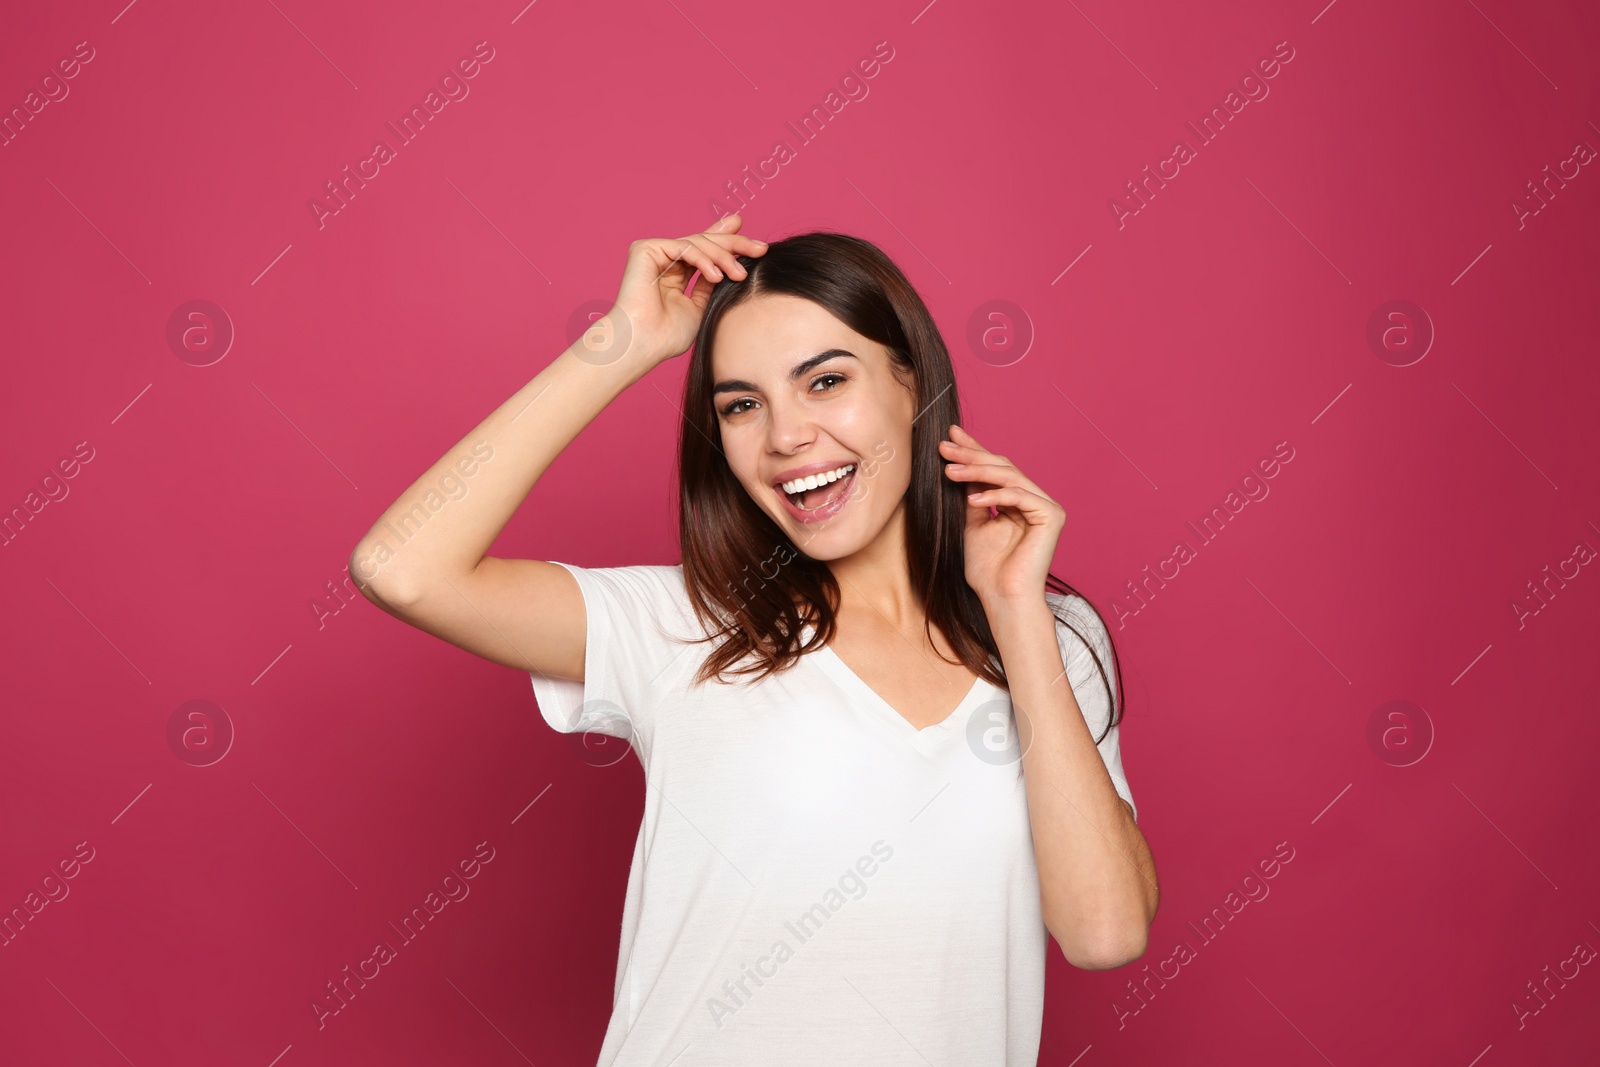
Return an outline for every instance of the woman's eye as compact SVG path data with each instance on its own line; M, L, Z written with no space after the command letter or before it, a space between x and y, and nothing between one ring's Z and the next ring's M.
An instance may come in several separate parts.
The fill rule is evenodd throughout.
M847 376L836 373L827 373L820 376L813 382L812 391L829 391L838 384L849 381ZM720 413L725 417L732 417L744 413L750 409L741 405L753 405L757 402L748 397L736 400L723 407Z

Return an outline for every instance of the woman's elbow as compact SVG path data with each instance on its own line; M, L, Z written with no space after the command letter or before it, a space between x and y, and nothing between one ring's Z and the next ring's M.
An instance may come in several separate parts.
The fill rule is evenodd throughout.
M381 608L409 604L415 600L415 595L401 580L396 567L382 565L392 559L386 546L375 547L364 541L352 553L348 561L348 570L358 591L368 600Z
M1064 937L1051 931L1067 960L1074 967L1086 970L1107 970L1123 967L1141 958L1148 948L1149 924L1138 924L1124 929L1113 929Z

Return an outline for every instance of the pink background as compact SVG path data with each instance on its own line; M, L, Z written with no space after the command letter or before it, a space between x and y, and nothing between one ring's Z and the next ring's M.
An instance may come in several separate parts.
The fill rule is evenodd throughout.
M526 675L477 659L336 592L355 542L410 481L562 349L573 314L614 296L628 242L704 229L730 182L786 140L795 154L748 202L746 233L771 238L822 227L865 235L898 261L927 300L953 349L970 427L1069 508L1057 568L1112 618L1128 690L1124 759L1164 889L1147 959L1120 972L1078 972L1052 951L1041 1063L1506 1064L1577 1062L1600 1037L1600 967L1585 965L1539 1009L1526 987L1600 939L1594 776L1600 574L1584 562L1600 545L1596 266L1600 165L1563 164L1581 141L1600 149L1594 7L1575 2L1243 3L1204 13L1187 4L734 3L170 4L115 0L14 10L0 44L0 107L17 108L80 40L94 55L0 150L7 373L0 508L23 508L0 549L6 704L0 759L0 908L20 908L82 841L94 855L0 952L0 1060L81 1064L592 1063L608 1017L624 883L643 793L636 759L602 767L539 720ZM538 485L493 551L597 566L676 561L672 449L684 360L662 366L607 409ZM321 227L308 204L482 40L494 51L457 99ZM310 1004L483 841L494 851L469 888L320 1030ZM174 710L194 699L219 705L236 735L223 760L193 767L168 740ZM170 343L168 320L191 299L220 306L236 336L217 362ZM1204 146L1189 129L1283 41L1294 57ZM1294 857L1211 943L1192 928L1282 843ZM1294 454L1209 544L1190 530L1283 441ZM893 52L810 144L789 128L885 41ZM1111 200L1182 138L1196 155L1120 227ZM1417 312L1374 348L1368 319L1393 299L1422 308L1435 336L1421 360ZM1183 539L1196 555L1140 606L1127 587ZM1570 175L1535 216L1528 184L1548 166ZM1392 699L1420 707L1385 736L1368 723ZM1186 941L1193 958L1130 994Z

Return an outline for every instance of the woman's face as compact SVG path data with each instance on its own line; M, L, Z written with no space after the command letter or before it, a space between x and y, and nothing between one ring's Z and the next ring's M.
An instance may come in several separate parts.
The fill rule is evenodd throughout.
M728 465L754 501L787 533L797 548L816 560L848 557L874 542L899 512L909 482L914 395L896 376L888 349L848 328L819 304L791 295L763 294L724 313L718 325L712 363L713 404ZM792 495L798 479L820 475L836 479Z

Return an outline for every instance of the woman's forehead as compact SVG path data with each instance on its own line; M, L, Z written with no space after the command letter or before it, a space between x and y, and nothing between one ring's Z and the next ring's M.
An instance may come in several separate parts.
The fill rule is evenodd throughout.
M817 303L785 294L767 294L731 309L719 320L712 362L713 378L736 376L748 378L756 374L787 373L792 366L830 348L851 352L864 362L872 360L880 347L855 332Z

